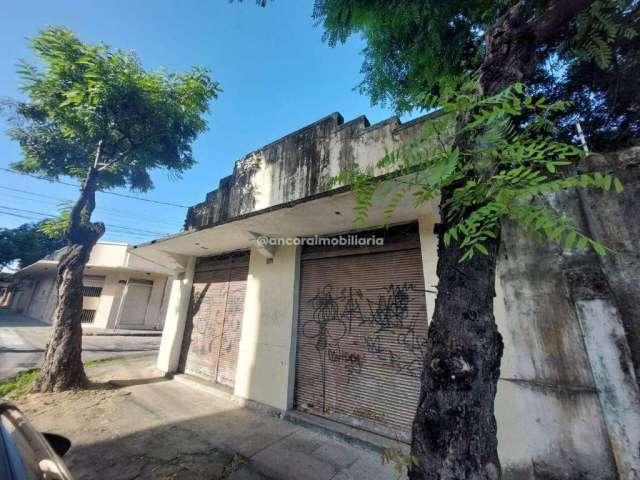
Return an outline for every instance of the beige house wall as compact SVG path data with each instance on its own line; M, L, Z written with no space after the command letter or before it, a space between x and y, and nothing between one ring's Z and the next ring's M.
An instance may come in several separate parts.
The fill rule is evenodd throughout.
M103 289L100 297L84 297L83 302L83 309L97 310L91 327L98 328L117 328L120 323L120 313L127 281L133 279L152 281L153 284L145 317L144 324L135 328L146 329L162 329L166 305L162 305L166 298L167 276L158 274L146 274L142 272L116 271L112 269L102 269L94 267L90 269L90 275L104 277ZM30 280L31 286L26 282L20 297L14 302L13 309L36 319L46 322L51 324L56 302L55 274L35 276Z
M185 269L168 279L168 293L165 319L162 338L157 359L157 368L166 373L172 373L177 371L187 315L190 299L196 260L196 257L185 258Z
M166 276L154 274L147 274L140 272L117 271L95 268L91 268L91 275L105 276L102 293L99 299L99 304L94 318L93 327L100 328L119 328L122 319L120 317L122 303L125 299L124 294L127 281L131 279L139 279L153 282L144 323L138 328L147 329L158 329L162 327L162 322L160 318L161 303L163 299L163 293L165 288Z

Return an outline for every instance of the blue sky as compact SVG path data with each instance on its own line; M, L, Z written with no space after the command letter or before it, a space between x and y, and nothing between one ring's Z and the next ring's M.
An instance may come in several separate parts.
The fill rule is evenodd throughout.
M266 8L258 8L252 0L232 4L225 0L113 0L107 1L67 0L60 2L45 0L3 0L3 27L0 31L0 44L5 52L0 59L0 97L20 98L19 81L15 69L18 59L32 59L26 40L48 25L67 26L88 42L102 41L115 47L136 51L147 69L163 67L171 71L180 71L196 65L209 67L224 91L211 105L210 129L193 144L198 164L177 182L158 170L153 176L156 188L145 194L133 193L146 198L189 206L202 200L207 192L217 187L220 178L232 172L233 162L243 155L332 112L340 111L346 120L365 113L372 123L391 116L392 110L371 106L368 98L352 89L361 81L362 41L354 36L346 45L331 48L322 41L322 30L311 17L313 0L275 0ZM138 243L180 230L187 210L98 193L95 217L108 223L104 240ZM15 215L36 219L56 211L59 199L74 199L78 189L0 171L0 213L0 226L13 227L30 220ZM19 148L3 134L0 139L0 168L20 158Z

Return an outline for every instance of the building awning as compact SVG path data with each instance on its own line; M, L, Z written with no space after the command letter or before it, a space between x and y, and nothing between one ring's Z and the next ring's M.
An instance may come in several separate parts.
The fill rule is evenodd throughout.
M49 273L56 272L58 265L58 260L40 260L21 269L15 273L16 277L19 277L31 275L41 275Z
M370 209L367 222L363 224L355 224L354 199L351 191L330 195L321 195L316 198L297 203L286 204L251 213L231 220L197 230L188 231L134 246L130 253L177 271L184 270L189 256L211 256L239 250L250 249L255 243L255 234L283 238L307 237L317 235L331 235L379 227L385 224L384 211L385 203L378 202ZM398 224L410 222L424 215L437 216L437 202L431 202L416 209L411 195L406 195L397 207L389 223Z

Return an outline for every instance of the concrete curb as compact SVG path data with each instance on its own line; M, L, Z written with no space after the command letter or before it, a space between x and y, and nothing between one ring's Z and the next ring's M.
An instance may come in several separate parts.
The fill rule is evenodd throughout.
M366 450L381 454L388 449L397 449L405 453L409 452L409 446L398 441L389 438L316 416L297 411L292 410L285 413L284 419L292 423L322 434L326 436Z
M110 336L141 337L162 337L162 331L127 331L121 330L87 331L83 331L83 336Z

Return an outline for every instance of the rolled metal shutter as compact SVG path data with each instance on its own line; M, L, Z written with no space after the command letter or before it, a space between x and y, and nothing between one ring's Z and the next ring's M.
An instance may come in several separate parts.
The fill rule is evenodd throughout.
M185 328L181 359L181 371L195 375L230 386L234 386L236 370L248 269L248 254L243 253L220 257L199 258L197 263L194 278L189 311Z
M360 249L339 253L324 252L327 256L303 254L301 269L301 289L298 326L298 339L294 404L297 409L408 442L418 400L427 329L427 317L424 284L419 243L404 241L394 250L392 246L383 251L359 254Z

